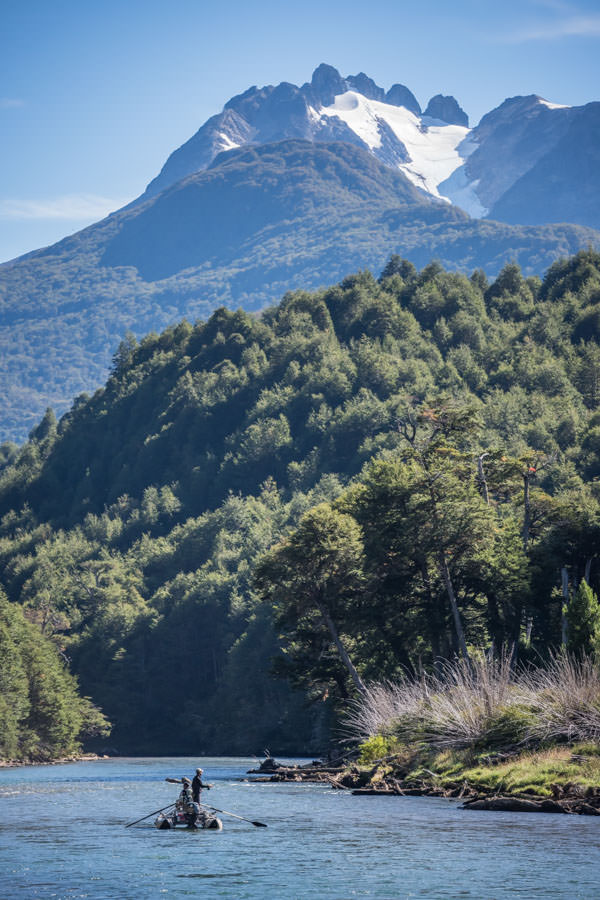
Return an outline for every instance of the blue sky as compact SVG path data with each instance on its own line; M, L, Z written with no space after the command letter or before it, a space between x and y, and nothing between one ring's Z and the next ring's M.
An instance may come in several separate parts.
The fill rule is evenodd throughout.
M320 62L328 62L347 75L363 70L385 88L398 81L409 86L423 106L434 93L454 93L473 123L508 96L537 93L554 102L576 106L600 98L600 0L417 0L305 1L289 6L269 0L215 4L188 0L76 0L3 0L0 23L0 262L55 241L93 221L138 195L161 167L167 156L233 95L252 85L289 81L302 84Z

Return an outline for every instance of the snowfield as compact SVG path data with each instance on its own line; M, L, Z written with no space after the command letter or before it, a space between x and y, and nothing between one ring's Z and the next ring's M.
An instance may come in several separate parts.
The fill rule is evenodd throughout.
M539 103L551 109L562 109L573 108L568 105L559 104L548 101L540 97L539 99Z
M220 143L222 151L226 151L238 148L241 144L234 142L225 132L220 132L217 136L218 143Z
M409 161L397 165L411 182L432 196L460 206L473 217L482 217L487 211L480 202L475 190L478 182L468 182L463 168L466 159L477 147L476 142L468 139L472 129L463 126L453 125L428 117L419 117L405 108L371 100L352 90L335 97L333 105L319 109L315 115L340 118L374 153L383 146L380 123L385 123L408 152Z

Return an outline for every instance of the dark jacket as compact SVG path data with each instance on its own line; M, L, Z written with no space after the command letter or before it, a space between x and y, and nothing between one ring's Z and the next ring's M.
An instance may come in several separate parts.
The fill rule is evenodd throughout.
M195 775L192 781L192 787L193 801L199 803L200 801L201 791L203 788L210 789L210 785L203 783L201 777L197 775Z

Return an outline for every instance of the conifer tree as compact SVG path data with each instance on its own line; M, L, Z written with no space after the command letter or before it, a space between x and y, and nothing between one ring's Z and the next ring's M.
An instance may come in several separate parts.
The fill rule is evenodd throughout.
M566 608L567 632L567 648L570 652L580 654L589 653L600 654L600 605L597 597L586 581L582 580L575 594Z

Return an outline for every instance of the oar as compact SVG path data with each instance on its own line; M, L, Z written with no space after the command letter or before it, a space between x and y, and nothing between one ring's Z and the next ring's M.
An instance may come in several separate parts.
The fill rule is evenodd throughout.
M155 815L168 809L176 805L172 803L167 806L163 808L150 813L147 815L133 822L127 824L125 827L130 827L148 818L153 815Z
M222 813L241 820L248 822L254 826L259 827L267 827L266 824L258 821L250 820L246 818L230 812L210 806L205 807L213 811Z

